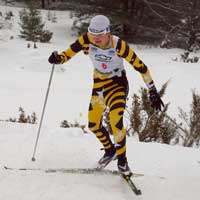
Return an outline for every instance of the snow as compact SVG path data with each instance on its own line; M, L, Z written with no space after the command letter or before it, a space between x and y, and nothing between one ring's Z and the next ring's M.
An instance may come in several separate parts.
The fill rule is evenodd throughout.
M81 129L77 128L64 129L59 127L61 122L65 119L72 122L76 120L83 124L87 124L87 113L92 84L92 70L91 63L87 56L80 53L65 65L56 67L52 82L36 154L36 161L32 163L31 159L38 129L38 125L12 123L0 121L0 199L7 200L33 200L44 200L65 199L69 200L86 199L104 199L127 200L135 198L143 200L151 199L158 200L178 200L199 199L200 175L200 166L199 149L151 143L141 143L134 137L127 138L127 153L130 166L135 173L145 174L134 179L135 184L142 190L142 195L136 197L120 177L108 175L90 175L51 173L46 173L42 171L10 171L3 169L4 165L17 168L89 168L93 168L102 154L100 150L101 146L93 134L84 134ZM32 42L30 50L26 47L27 42L19 38L18 12L20 8L0 6L0 11L12 10L15 16L12 29L0 29L0 57L1 61L0 70L0 120L6 120L11 117L19 117L18 109L21 105L28 115L34 111L39 119L40 118L52 66L48 64L47 59L51 52L55 50L62 51L77 38L72 35L70 28L73 20L69 18L69 11L56 11L57 23L46 22L46 26L55 33L50 44L37 44L38 48L34 50ZM172 58L178 57L183 50L177 49L170 50L131 45L149 68L158 88L167 80L171 79L164 101L171 102L169 109L170 115L176 117L178 113L178 106L187 111L192 98L191 90L195 88L198 93L200 83L199 74L199 64L188 64L172 61ZM130 86L130 96L144 84L140 76L126 63L126 68ZM116 170L116 160L106 168ZM42 11L43 18L46 19L47 11ZM10 40L12 34L14 39Z

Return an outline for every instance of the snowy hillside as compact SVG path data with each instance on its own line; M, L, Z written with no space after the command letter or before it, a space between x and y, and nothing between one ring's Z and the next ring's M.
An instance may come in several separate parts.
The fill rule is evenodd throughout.
M101 155L100 146L95 137L89 134L83 134L80 130L76 129L44 128L39 143L38 150L36 156L36 162L31 162L34 142L37 130L35 126L28 125L24 126L13 124L1 123L0 150L1 164L0 190L2 199L7 200L15 199L20 200L32 199L30 200L63 199L75 200L78 199L87 199L91 200L96 199L107 199L126 200L136 198L129 187L123 181L120 177L109 175L83 175L56 173L46 173L43 171L8 171L3 169L3 165L19 168L40 168L44 169L51 168L91 168L95 166L98 159ZM198 163L199 155L199 150L180 147L172 147L164 145L152 144L143 144L136 142L133 138L129 138L127 143L128 151L129 163L135 173L145 174L134 179L135 183L142 191L142 196L137 196L137 199L141 199L146 200L150 199L159 200L188 200L190 199L199 200L200 172L199 173L200 164ZM116 169L116 161L109 165L108 169Z
M50 44L37 44L38 48L34 50L31 42L31 49L27 49L27 42L19 38L18 12L20 8L6 8L0 5L0 11L12 10L15 16L12 28L0 29L0 58L1 62L0 69L0 175L0 200L46 200L65 199L69 200L86 199L108 200L112 199L121 200L139 199L144 200L198 200L200 195L199 189L200 185L200 164L199 149L185 148L178 146L169 146L165 145L140 143L133 137L127 138L127 152L130 166L134 172L143 175L134 178L134 182L142 191L142 195L136 197L120 177L109 175L89 175L54 173L46 173L42 171L31 171L5 170L4 166L19 168L45 169L50 168L93 168L102 154L100 150L101 146L93 134L85 134L78 128L65 129L59 128L61 121L65 119L72 121L77 120L83 124L87 124L87 112L92 84L92 69L90 60L81 53L76 56L67 64L57 67L54 74L36 155L36 162L31 161L38 125L19 124L2 121L12 117L19 117L18 109L21 105L29 115L33 110L40 118L51 69L47 61L48 57L53 50L63 51L76 38L71 36L70 26L72 22L67 11L56 12L57 24L46 20L46 26L55 33ZM200 90L200 82L199 75L200 71L199 64L186 64L179 62L173 62L172 58L178 57L181 51L177 49L169 50L132 45L136 52L149 67L158 88L171 77L171 81L164 99L165 102L171 102L169 109L170 115L177 116L179 106L187 110L191 101L191 89ZM130 96L144 84L140 76L126 63L126 68L130 85ZM113 170L117 169L115 161L106 168ZM47 20L47 12L43 11L43 18ZM14 36L14 40L10 40L10 36Z

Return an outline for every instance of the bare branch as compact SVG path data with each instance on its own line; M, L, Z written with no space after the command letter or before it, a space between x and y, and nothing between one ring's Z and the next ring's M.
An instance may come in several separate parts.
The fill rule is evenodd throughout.
M166 20L165 17L161 15L156 11L155 11L147 0L142 0L152 12L160 18L161 18L164 23L171 27L171 23L170 25Z
M174 9L161 4L155 2L151 2L151 4L149 1L149 4L154 5L158 7L160 7L164 9L168 10L175 13L179 13L180 15L181 11L180 13L179 11Z

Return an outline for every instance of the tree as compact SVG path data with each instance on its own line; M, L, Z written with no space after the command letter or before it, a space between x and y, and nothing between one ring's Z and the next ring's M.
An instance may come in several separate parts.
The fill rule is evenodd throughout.
M161 2L155 3L159 0L152 0L150 4L147 0L126 0L122 1L118 0L112 0L108 1L104 0L84 0L77 0L75 3L79 5L70 6L72 10L72 16L75 16L75 18L73 30L76 30L79 34L86 30L89 20L93 16L97 14L103 14L108 16L111 20L112 27L111 28L113 33L125 39L130 42L139 43L159 43L163 40L165 31L161 31L162 27L166 29L166 24L164 19L161 14L156 11L152 7L157 6L159 11L160 9L163 14L163 11L169 15L170 15L172 10L162 3L170 0L164 0ZM68 4L73 4L73 0L67 0ZM80 6L82 9L80 10Z
M200 1L198 0L148 0L126 0L122 1L118 0L76 0L76 3L72 0L63 0L66 5L66 7L72 10L71 15L75 18L73 26L73 30L80 34L87 30L88 23L92 16L99 14L105 14L111 19L112 25L111 29L114 34L116 34L130 42L141 43L159 44L163 41L163 46L174 47L179 47L191 50L192 51L195 45L199 46L200 34Z
M194 50L196 45L200 48L200 11L199 13L200 6L200 2L197 0L189 0L191 1L186 1L181 4L179 4L181 11L182 9L181 17L181 21L180 26L177 31L179 33L187 39L187 47L186 45L187 50L192 51Z
M22 9L24 10L20 12L20 25L22 29L20 32L20 37L27 39L25 40L36 42L36 41L47 42L50 40L53 34L53 33L47 30L44 30L44 25L45 25L42 21L41 14L40 16L40 11L35 8L33 3L30 3L29 5L28 12L26 9Z
M117 0L112 0L108 1L104 0L84 0L86 1L81 0L77 0L76 5L72 6L70 6L72 10L72 16L76 17L76 18L73 25L74 25L73 30L76 30L79 34L88 29L85 28L87 28L89 20L93 16L97 14L103 14L108 16L111 20L112 27L112 32L117 34L122 37L128 39L137 34L138 28L143 18L144 6L143 2L142 2L138 0L131 1L133 0L127 0L123 1ZM67 2L73 4L73 0L69 1ZM81 10L78 8L82 7L82 9Z
M184 112L183 109L179 108L180 114L181 119L185 122L187 128L185 128L182 134L183 146L192 147L197 146L195 147L199 147L200 145L200 95L193 91L192 94L192 99L191 108L189 113Z
M140 141L149 142L158 142L168 144L170 144L172 139L176 137L177 130L178 128L175 123L174 123L168 118L166 113L168 108L169 104L165 105L165 106L162 112L155 111L151 106L149 101L147 89L143 88L141 88L140 92L141 96L134 94L132 98L132 107L130 111L130 126L129 133L130 135L132 130L132 134L137 133L138 137ZM165 92L168 82L166 82L162 87L160 91L159 90L160 96L163 96Z
M200 1L198 0L176 0L172 1L168 0L163 1L161 5L160 1L154 0L150 2L147 0L143 0L148 7L150 11L162 21L165 26L165 28L162 24L160 31L165 32L165 43L164 43L166 46L166 43L172 47L179 47L184 48L190 51L196 50L195 49L195 47L200 48L200 11L199 13L200 5Z
M41 4L43 9L44 9L46 4L45 5L45 0L41 0Z

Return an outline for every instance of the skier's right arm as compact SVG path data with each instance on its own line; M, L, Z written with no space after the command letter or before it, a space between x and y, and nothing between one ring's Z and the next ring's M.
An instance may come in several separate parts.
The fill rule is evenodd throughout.
M71 44L69 48L68 48L64 51L56 55L54 51L49 58L49 62L52 64L62 64L66 62L72 58L74 56L80 51L83 50L85 54L85 50L86 46L89 46L89 40L88 33L84 33L86 34L81 35L75 42Z

